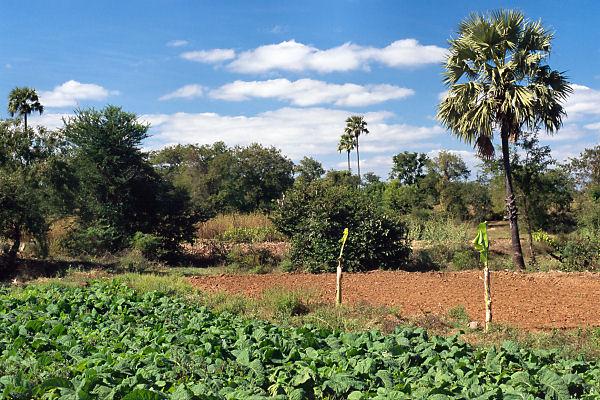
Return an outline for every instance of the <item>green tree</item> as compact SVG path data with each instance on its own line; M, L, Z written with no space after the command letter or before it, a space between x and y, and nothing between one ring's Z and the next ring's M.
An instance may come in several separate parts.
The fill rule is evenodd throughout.
M6 268L0 268L0 274L5 275L15 262L25 234L35 239L44 256L48 224L47 219L57 207L56 200L60 197L57 193L69 175L62 172L62 165L59 160L63 143L57 135L42 128L25 130L19 120L0 121L0 238L8 239L9 243L1 252L0 263ZM1 258L5 258L5 263L1 262Z
M393 156L393 165L390 174L390 179L397 179L401 184L408 185L417 184L425 175L425 169L428 162L427 154L405 151Z
M565 113L561 104L572 90L563 74L550 68L546 62L549 56L553 33L545 29L539 21L528 21L520 11L503 10L486 15L473 14L460 24L457 37L449 41L450 47L445 66L445 83L449 88L449 93L441 102L438 109L438 119L455 135L467 143L473 144L481 155L489 158L494 152L493 140L495 130L499 129L505 178L506 199L508 218L510 222L514 264L520 269L525 268L519 234L517 209L510 166L509 142L517 140L524 127L533 130L543 128L549 132L554 132L560 128Z
M298 164L294 166L294 171L297 175L297 179L307 181L305 182L310 182L320 178L325 172L321 163L315 159L311 157L303 157Z
M75 115L65 120L63 131L72 148L72 164L78 179L78 190L76 195L74 211L79 219L80 227L73 234L73 251L103 252L119 250L127 246L137 232L155 235L161 239L163 253L174 254L182 241L191 241L197 216L190 209L188 196L183 190L175 188L155 171L140 148L142 141L147 137L148 125L139 122L135 114L122 111L120 107L108 106L101 110L88 109L76 111Z
M44 106L40 103L39 98L35 89L27 87L17 87L12 89L8 97L8 112L13 118L15 115L22 116L24 120L24 127L26 131L28 127L28 123L27 119L29 115L35 112L42 114L44 110Z
M428 165L429 168L441 177L444 182L466 181L470 175L470 171L461 156L442 149L438 154Z
M357 142L354 136L348 133L344 133L340 138L340 141L338 145L338 152L346 151L347 156L347 160L348 172L352 173L351 172L350 155L351 151L355 149Z
M291 257L293 262L313 272L326 272L335 271L339 249L340 234L347 227L350 233L344 252L343 266L349 271L361 271L381 268L385 269L404 267L411 252L407 239L407 227L393 216L385 212L374 202L364 190L348 185L336 185L324 178L304 185L296 185L287 192L283 201L279 203L272 216L277 229L291 238Z
M344 131L345 135L348 135L354 138L357 154L357 170L359 181L361 180L360 165L359 142L359 137L364 134L365 135L369 133L369 131L367 128L367 122L365 121L363 116L354 115L347 118L346 121L346 126Z
M187 190L197 211L208 217L220 212L269 210L273 204L293 183L293 162L281 154L280 150L255 144L246 147L238 146L230 148L222 142L217 142L211 145L202 145L172 146L153 153L150 159L156 169L176 186Z

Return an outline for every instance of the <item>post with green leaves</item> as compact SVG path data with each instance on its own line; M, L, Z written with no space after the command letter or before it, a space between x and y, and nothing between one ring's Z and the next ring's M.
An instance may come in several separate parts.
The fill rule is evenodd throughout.
M342 258L345 245L349 233L348 228L344 228L343 235L341 241L341 246L339 255L337 260L338 262L336 278L336 304L337 306L341 305L342 301L342 263L343 259Z
M488 263L489 255L489 241L487 231L487 222L478 224L477 235L473 242L475 248L480 254L480 260L485 268L483 269L484 275L484 287L485 309L486 314L485 321L485 332L488 332L492 319L492 309L491 286L491 281Z

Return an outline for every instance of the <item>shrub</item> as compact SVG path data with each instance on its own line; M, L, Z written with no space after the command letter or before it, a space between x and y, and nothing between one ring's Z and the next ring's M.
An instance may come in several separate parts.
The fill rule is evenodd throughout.
M457 251L453 253L451 264L452 262L452 269L460 271L461 270L475 269L479 267L479 254L472 249L465 248Z
M272 217L278 230L291 238L291 260L312 272L335 271L339 249L339 242L344 228L348 228L350 233L344 254L344 269L350 271L361 271L379 268L399 268L405 265L411 251L407 241L407 228L401 221L385 212L370 200L362 190L345 185L335 185L323 180L297 186L286 193L284 200L280 202Z
M101 256L106 254L107 250L118 246L122 236L114 227L102 221L99 221L87 226L76 225L65 237L61 239L60 247L69 255L74 256L82 255L93 256Z
M237 271L250 271L256 273L263 273L270 272L277 263L278 261L269 250L252 246L248 247L234 246L227 255L226 259L230 269Z
M145 257L141 251L136 249L129 249L124 251L117 261L117 266L122 270L128 272L146 272L158 269L159 264Z
M568 271L578 271L595 270L600 269L600 242L596 241L592 238L584 237L574 237L562 244L560 249L563 268Z
M151 234L147 234L140 232L136 232L133 237L130 244L132 249L140 252L145 258L153 260L158 259L164 256L164 252L163 243L164 239L156 235Z

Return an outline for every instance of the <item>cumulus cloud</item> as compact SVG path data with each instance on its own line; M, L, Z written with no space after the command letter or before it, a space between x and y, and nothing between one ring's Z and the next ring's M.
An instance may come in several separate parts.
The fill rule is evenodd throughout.
M583 85L573 84L572 86L574 91L566 102L565 107L568 117L574 119L587 115L600 115L600 91Z
M344 121L351 113L347 111L322 108L293 108L287 107L250 116L230 116L213 113L184 113L143 115L142 119L150 123L153 136L149 145L155 147L180 143L193 143L208 144L221 140L231 145L245 145L256 142L277 147L296 160L306 155L316 156L326 154L334 154L339 137L344 128ZM366 153L394 152L419 142L425 142L444 134L445 130L438 126L415 126L389 122L394 114L387 112L372 112L365 114L371 134L361 139L361 149Z
M44 106L49 108L75 106L81 101L88 100L93 100L97 101L106 99L109 95L116 95L120 93L117 91L110 91L100 85L89 83L81 83L74 80L70 80L49 91L44 91L40 92L40 101Z
M210 49L212 50L191 51L182 53L181 56L184 59L204 63L217 63L229 60L235 58L235 51L232 49Z
M222 86L210 92L210 96L214 98L233 101L240 101L254 98L275 99L287 101L298 106L311 106L319 104L333 104L339 106L365 106L379 103L394 99L401 99L414 94L414 90L387 84L367 85L360 85L348 83L344 84L334 84L312 79L303 79L292 81L285 79L273 79L262 81L243 81L239 80Z
M63 118L67 118L73 116L73 114L65 113L44 113L41 115L37 114L33 114L29 117L29 121L32 126L43 126L50 130L54 130L63 127Z
M192 61L207 62L216 62L236 58L227 66L233 71L241 73L262 73L275 70L291 71L296 72L310 70L324 73L346 71L361 69L368 69L371 63L377 63L396 68L412 67L441 62L446 54L446 49L433 45L423 45L414 39L404 39L393 42L389 45L382 48L363 46L351 43L345 43L339 46L327 49L321 49L292 40L262 46L242 52L236 57L232 49L227 58L221 58L213 61L207 60L206 54L222 49L184 53L182 57Z
M176 40L168 41L166 45L169 47L182 47L187 45L190 43L186 40L178 39Z
M203 96L204 90L202 86L197 84L190 84L182 87L170 93L163 95L158 99L162 101L178 98L191 99Z

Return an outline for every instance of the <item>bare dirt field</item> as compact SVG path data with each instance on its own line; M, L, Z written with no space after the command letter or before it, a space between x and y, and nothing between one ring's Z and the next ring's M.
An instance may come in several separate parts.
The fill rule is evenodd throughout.
M492 285L494 321L531 330L600 326L600 274L584 273L518 273L501 271L492 273ZM416 316L428 313L444 315L452 308L460 305L464 306L471 319L481 322L484 317L482 271L448 272L429 272L376 271L367 273L346 273L343 280L344 302L354 304L365 302L374 305L397 306L403 316ZM333 302L335 290L335 274L267 274L263 275L240 275L202 276L190 278L192 283L201 290L230 292L257 297L266 289L278 286L298 290L309 291L322 301Z

